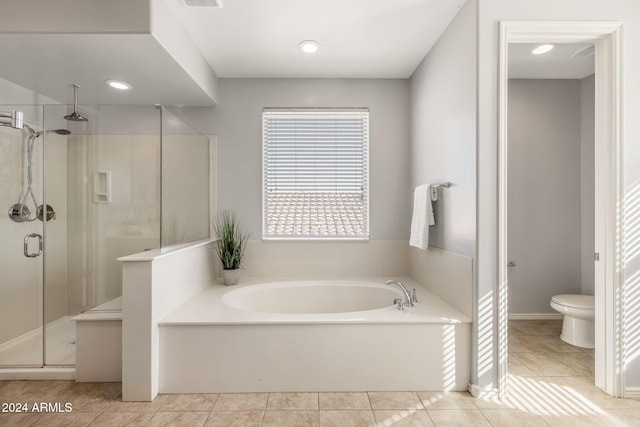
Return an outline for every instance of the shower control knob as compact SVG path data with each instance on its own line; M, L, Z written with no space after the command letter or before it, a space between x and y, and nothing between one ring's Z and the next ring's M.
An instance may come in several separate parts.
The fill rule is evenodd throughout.
M56 218L56 214L54 210L51 206L47 204L46 207L46 221L49 221ZM38 219L43 222L45 218L45 206L41 205L37 207L37 209L36 214Z
M31 221L31 213L29 209L26 205L20 203L16 203L10 207L8 213L9 217L12 221L20 223L22 222Z

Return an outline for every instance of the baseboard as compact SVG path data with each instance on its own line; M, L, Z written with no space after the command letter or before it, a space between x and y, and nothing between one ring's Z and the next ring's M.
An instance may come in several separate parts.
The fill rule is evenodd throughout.
M509 320L562 320L564 316L560 313L510 313L508 316Z
M640 398L640 387L626 387L624 391L624 397L627 398Z
M469 383L468 388L469 393L475 398L489 398L498 397L499 395L498 389L490 386L484 387L479 386L475 384Z

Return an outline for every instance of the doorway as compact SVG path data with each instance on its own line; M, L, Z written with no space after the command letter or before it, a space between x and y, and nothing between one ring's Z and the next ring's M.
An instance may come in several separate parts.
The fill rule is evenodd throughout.
M595 155L597 159L595 170L595 251L599 258L594 264L594 287L596 303L595 311L596 317L595 385L612 395L622 397L624 388L622 373L616 370L616 366L622 366L622 334L620 328L621 307L617 303L620 299L622 280L621 273L615 269L617 262L616 244L620 241L620 234L616 206L622 198L620 159L621 155L620 108L621 97L620 82L620 23L509 22L502 21L500 26L499 119L498 202L499 206L498 243L498 265L499 283L498 296L500 364L498 374L500 395L504 395L507 389L508 313L509 260L508 254L508 167L507 111L509 43L585 43L595 45Z
M509 319L537 320L562 318L560 314L549 307L553 295L570 294L594 295L593 235L594 191L594 44L576 43L549 44L509 43L508 128L508 207L509 297ZM538 54L540 47L548 47L548 51Z

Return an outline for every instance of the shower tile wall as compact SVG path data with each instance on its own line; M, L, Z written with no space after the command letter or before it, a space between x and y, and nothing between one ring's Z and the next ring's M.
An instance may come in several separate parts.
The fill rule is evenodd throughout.
M68 250L67 243L67 147L68 137L51 133L44 135L44 141L39 141L46 144L45 163L45 188L47 203L52 206L56 214L55 219L46 222L44 231L46 238L45 269L45 307L46 323L51 322L68 314L66 300ZM36 163L41 170L42 159ZM42 191L37 202L42 203ZM38 175L42 172L38 170Z
M210 144L208 139L200 135L173 134L164 134L162 142L163 146L162 179L162 247L198 240L209 237L209 231L210 183Z
M21 190L21 182L23 174L23 132L9 128L0 128L0 235L0 257L2 261L0 275L0 298L11 303L2 305L0 312L0 344L34 329L41 325L42 313L40 306L42 299L41 285L42 279L41 258L26 258L23 253L23 240L28 233L42 233L42 223L38 221L23 223L12 222L6 213L10 206L18 202ZM58 135L47 135L47 154L56 168L46 171L51 183L47 189L49 202L56 210L57 216L55 220L48 223L47 231L54 237L47 248L51 255L47 261L47 276L50 281L47 304L51 309L47 321L65 314L66 310L65 296L67 255L65 238L66 232L66 185L59 183L66 183L66 137ZM42 204L42 157L43 137L36 139L33 163L33 189L38 203ZM33 210L33 202L28 202L29 209Z
M68 277L68 313L77 313L82 309L102 303L121 295L122 287L120 264L116 258L159 246L160 212L160 139L158 135L70 135L68 151L69 174L68 178L69 210L68 233L69 249ZM96 172L111 172L111 199L108 204L94 201L94 180Z
M25 274L20 274L25 261L22 252L22 241L25 235L26 224L17 224L11 221L7 215L0 214L0 253L3 269L0 279L0 298L5 298L10 295L17 303L8 305L0 311L0 343L36 327L38 320L38 314L35 304L29 306L28 301L39 297L34 291L36 287L28 285L39 277L40 273L34 269ZM3 213L18 200L20 194L21 180L21 132L8 128L0 128L0 184L0 205ZM7 268L13 265L17 268Z

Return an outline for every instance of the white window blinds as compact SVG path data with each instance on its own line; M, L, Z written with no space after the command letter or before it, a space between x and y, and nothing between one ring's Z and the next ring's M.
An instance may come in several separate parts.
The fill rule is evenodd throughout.
M368 115L368 109L306 110L263 109L263 239L368 239Z

